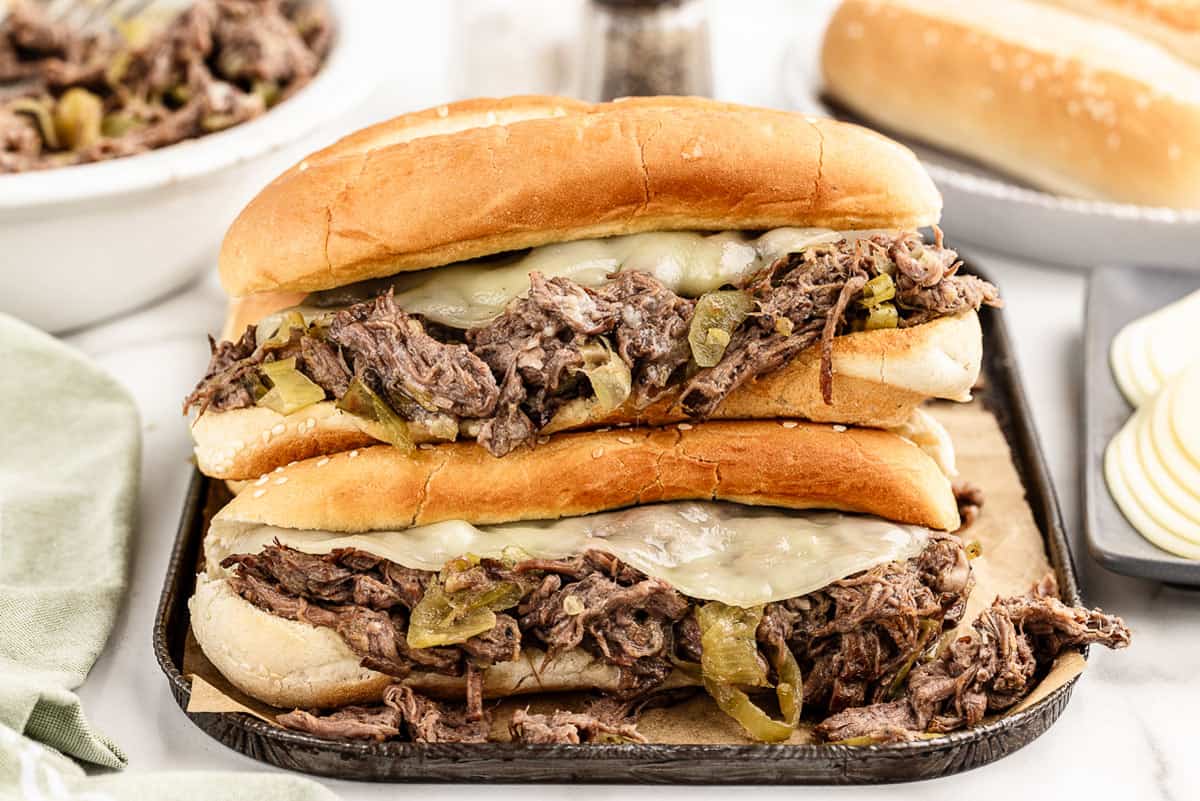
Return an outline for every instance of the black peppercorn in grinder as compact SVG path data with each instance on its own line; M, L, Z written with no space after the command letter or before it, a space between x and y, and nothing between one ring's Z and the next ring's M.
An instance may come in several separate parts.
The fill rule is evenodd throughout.
M579 97L587 100L606 101L625 96L674 95L710 96L712 92L712 73L707 15L704 0L589 0L583 27L584 42L580 49L581 57Z

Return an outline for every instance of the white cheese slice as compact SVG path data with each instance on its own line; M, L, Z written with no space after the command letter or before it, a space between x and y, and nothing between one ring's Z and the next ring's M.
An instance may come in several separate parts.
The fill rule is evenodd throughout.
M549 278L565 277L590 288L605 283L607 275L629 269L651 274L677 294L692 298L731 284L737 284L785 255L816 244L864 238L877 231L838 232L821 228L778 228L752 238L737 230L706 234L686 231L645 233L551 244L508 257L470 261L426 270L401 273L388 280L399 308L443 325L463 329L485 324L499 315L511 300L529 292L529 273L537 271ZM302 306L269 316L259 323L260 342L273 334L284 314L299 310L309 321L336 309ZM360 294L352 286L336 290L339 296L365 298L381 290L382 283L373 280Z
M592 548L611 553L650 576L664 580L688 596L744 607L800 596L872 566L919 555L928 541L928 530L871 517L829 512L794 512L709 502L681 502L645 506L576 518L477 527L461 520L402 530L349 534L289 529L215 519L204 544L210 573L219 574L219 562L229 554L256 553L274 540L308 553L321 554L340 548L357 548L414 569L439 570L447 560L467 553L497 558L513 547L535 558L562 559Z
M1196 319L1200 314L1200 292L1195 292L1153 313L1128 324L1114 338L1110 348L1110 360L1117 383L1131 405L1140 406L1154 396L1164 384L1190 364L1200 359L1200 337L1196 336Z

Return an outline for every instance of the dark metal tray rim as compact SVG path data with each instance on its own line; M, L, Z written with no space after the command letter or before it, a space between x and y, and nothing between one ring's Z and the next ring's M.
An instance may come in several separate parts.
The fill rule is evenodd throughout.
M186 713L191 688L171 652L168 630L174 613L186 613L186 598L179 597L192 581L188 568L194 529L203 510L208 479L194 470L156 615L153 637L154 652L178 705L202 730L232 748L279 765L326 776L388 781L560 781L538 765L568 763L582 767L584 775L570 777L575 782L658 782L691 784L818 783L874 783L918 780L956 773L994 761L1024 746L1050 728L1066 706L1078 677L1074 677L1025 709L964 730L925 740L862 746L798 744L632 744L576 745L365 743L325 739L277 727L246 713ZM988 348L984 367L990 389L997 385L1008 413L1005 431L1033 513L1042 531L1063 600L1074 605L1081 602L1074 564L1064 531L1058 499L1052 485L1013 356L1013 348L1002 311L985 308L981 313ZM272 746L337 755L347 766L363 760L406 761L411 768L400 775L365 775L280 761ZM954 760L939 771L914 773L901 769L889 774L886 770L918 757L928 761L939 755ZM722 773L720 765L766 764L776 768L772 776ZM468 753L481 764L478 773L462 763ZM686 769L701 765L715 768L694 773ZM968 271L984 275L968 262ZM796 773L777 770L795 766ZM985 753L972 759L977 748ZM597 770L596 763L612 763Z

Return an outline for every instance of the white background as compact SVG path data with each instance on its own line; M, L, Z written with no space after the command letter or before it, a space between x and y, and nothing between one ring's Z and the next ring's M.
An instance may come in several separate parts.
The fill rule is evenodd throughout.
M1117 654L1095 649L1088 668L1061 720L1046 734L1011 757L963 775L919 784L878 788L728 788L497 786L409 786L327 782L344 799L376 799L409 796L468 799L485 792L495 801L546 797L699 799L806 797L964 799L1118 797L1188 799L1200 797L1200 772L1194 722L1200 719L1200 629L1196 595L1108 573L1091 563L1081 540L1079 498L1080 343L1086 275L1060 272L973 251L962 247L1000 282L1037 424L1062 503L1088 601L1124 615L1135 631L1133 647ZM108 647L80 692L91 720L127 750L131 771L170 769L274 770L221 746L195 727L175 705L150 649L153 618L188 476L190 443L179 403L207 364L206 333L220 329L224 299L212 274L195 286L148 309L68 338L129 386L140 406L144 423L144 456L140 515L129 596ZM528 67L528 29L494 15L495 0L470 15L476 31L489 29L500 54L462 43L454 32L454 3L361 0L362 12L375 14L394 45L379 61L383 84L368 106L345 122L346 129L407 110L437 104L460 95L471 74L491 76L483 91L532 90L539 69ZM821 1L721 0L712 4L717 94L724 99L772 105L783 104L780 65L784 48L796 38L813 40L820 25ZM505 5L528 12L518 22L553 31L568 28L574 0L518 0ZM570 63L570 47L549 56L532 55L541 65Z

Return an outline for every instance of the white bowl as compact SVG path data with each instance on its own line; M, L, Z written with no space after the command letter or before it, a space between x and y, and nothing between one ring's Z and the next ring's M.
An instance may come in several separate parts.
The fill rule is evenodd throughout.
M365 9L353 0L330 0L337 27L336 41L321 71L308 86L261 117L227 130L128 158L36 172L0 176L0 310L55 333L76 328L141 306L187 284L213 262L221 237L238 212L267 181L332 136L334 123L373 89L372 62L382 40Z

